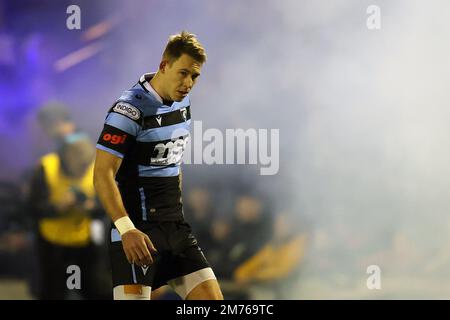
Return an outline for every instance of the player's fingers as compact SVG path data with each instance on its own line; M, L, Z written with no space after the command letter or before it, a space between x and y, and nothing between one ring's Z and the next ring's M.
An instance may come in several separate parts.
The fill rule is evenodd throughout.
M124 249L125 254L127 259L130 264L134 263L133 262L133 259L131 253L130 254L129 250Z
M152 257L149 251L145 242L143 240L142 245L140 248L142 257L141 261L143 265L150 265L154 262L153 261Z
M138 266L142 266L144 263L144 254L143 254L141 249L138 245L134 250L135 256L138 258L135 261L135 262Z
M130 255L131 261L130 263L134 264L132 263L137 264L139 262L139 258L135 251L134 250L130 250Z
M149 237L146 235L144 238L147 245L149 251L153 252L157 252L157 250L154 246Z

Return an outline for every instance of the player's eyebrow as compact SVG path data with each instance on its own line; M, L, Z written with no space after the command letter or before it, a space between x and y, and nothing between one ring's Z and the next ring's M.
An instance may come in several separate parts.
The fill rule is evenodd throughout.
M194 76L192 77L196 77L200 76L200 73L196 72L191 72L189 69L183 68L179 70L181 71L185 71L192 74Z

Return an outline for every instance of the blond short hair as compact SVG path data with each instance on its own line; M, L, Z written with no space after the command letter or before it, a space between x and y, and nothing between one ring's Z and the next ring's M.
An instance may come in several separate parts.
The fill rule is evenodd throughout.
M202 64L206 61L207 58L205 50L202 46L197 39L195 34L190 33L186 31L182 31L180 34L170 35L169 39L163 54L163 59L165 59L172 63L178 59L182 54L186 54L192 57L193 59Z

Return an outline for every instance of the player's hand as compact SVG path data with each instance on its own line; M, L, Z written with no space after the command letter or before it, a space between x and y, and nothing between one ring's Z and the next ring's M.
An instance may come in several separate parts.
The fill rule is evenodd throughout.
M121 235L123 248L126 256L130 264L136 264L139 266L148 266L153 263L153 259L151 253L156 253L157 251L150 239L146 234L136 229L134 229L124 233L122 236Z

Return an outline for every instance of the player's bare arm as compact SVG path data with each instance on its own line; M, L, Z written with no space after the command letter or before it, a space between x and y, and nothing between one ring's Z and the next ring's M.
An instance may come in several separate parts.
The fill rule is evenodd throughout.
M102 150L97 150L94 171L94 185L100 200L108 214L115 224L119 219L128 217L119 191L115 182L115 176L123 160L116 156ZM129 262L134 263L140 266L149 265L153 263L151 252L157 252L148 236L135 228L130 229L121 235L124 251Z

